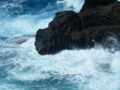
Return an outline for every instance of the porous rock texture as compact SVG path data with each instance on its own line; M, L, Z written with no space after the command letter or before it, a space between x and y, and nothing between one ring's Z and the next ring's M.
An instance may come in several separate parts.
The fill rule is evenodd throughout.
M115 47L117 51L119 47L118 41L119 43L120 41L120 2L119 2L115 0L85 0L85 2L82 8L79 13L77 13L73 11L68 11L58 12L52 22L50 22L48 28L43 29L39 29L36 34L36 37L35 46L38 53L43 55L48 54L53 54L65 49L84 48L90 48L95 46L95 44L100 44L104 47L111 48Z

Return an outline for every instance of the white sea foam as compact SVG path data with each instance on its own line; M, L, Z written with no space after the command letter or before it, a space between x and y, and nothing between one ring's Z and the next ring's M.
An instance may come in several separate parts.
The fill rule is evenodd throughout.
M79 12L84 2L84 0L65 0L67 7L73 7L74 10L78 12Z
M11 20L6 20L1 22L0 27L1 28L0 33L7 34L9 35L7 36L12 35L27 34L35 34L36 32L40 27L43 28L47 27L49 22L53 19L49 18L45 19L40 19L38 20L36 19L40 17L36 16L32 16L28 15L30 16L22 16L15 18Z
M71 80L76 79L77 82L80 89L80 90L83 88L87 88L83 90L107 90L105 89L114 90L119 90L120 87L118 83L120 83L120 72L119 65L120 67L119 58L120 52L112 53L108 52L107 50L99 49L81 50L65 50L55 55L48 55L42 56L37 53L33 44L34 42L34 38L21 45L21 49L19 51L19 56L13 59L14 63L16 66L16 67L8 71L10 75L8 78L9 79L14 79L22 81L30 80L29 81L35 80L46 79L51 77L51 74L59 77L68 75L68 77L70 76L74 76L68 79ZM86 85L84 85L84 83L89 83ZM108 67L106 66L104 65L108 65Z
M64 3L65 5L65 9L68 9L68 11L71 7L74 11L79 12L83 5L84 1L85 0L66 0L60 1L58 0L57 3L59 4L60 3Z
M5 71L8 75L5 79L9 81L19 81L23 82L30 81L36 81L48 79L53 76L55 78L62 78L66 79L66 77L69 82L75 83L78 88L72 90L120 90L120 84L119 86L120 80L120 68L119 70L120 64L120 52L110 53L109 51L105 50L102 48L97 48L82 50L64 50L61 52L57 54L53 55L47 55L43 56L38 54L35 48L34 44L35 38L31 38L26 42L16 46L15 48L10 46L6 48L1 50L7 51L11 51L11 52L15 50L15 53L17 53L17 55L9 60L10 61L6 60L6 63L1 64L1 67L6 65L9 64L14 66L13 68L9 68L5 69ZM49 25L48 24L52 19L52 17L48 17L44 18L42 17L47 14L43 13L43 16L42 14L38 15L23 15L12 19L2 20L2 22L0 22L0 26L1 30L0 29L0 34L4 36L4 34L7 35L17 36L18 35L31 34L35 34L38 29L41 28L45 28ZM82 6L83 2L82 0L65 0L63 1L58 1L57 4L61 3L65 4L65 9L69 9L72 7L73 10L78 12ZM3 90L19 90L19 87L16 86L15 83L11 84L7 84L7 82L3 85L0 81L0 89ZM20 87L20 90L26 90L22 87ZM56 90L58 89L54 89L52 90ZM47 90L49 89L44 89Z

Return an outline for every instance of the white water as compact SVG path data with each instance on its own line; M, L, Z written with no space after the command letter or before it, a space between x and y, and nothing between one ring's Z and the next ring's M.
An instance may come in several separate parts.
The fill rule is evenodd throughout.
M4 54L3 55L0 59L0 68L1 73L0 76L6 76L1 78L0 79L0 90L120 90L120 52L110 53L109 51L105 50L101 47L101 48L96 47L92 49L86 50L65 50L57 54L53 55L48 55L42 56L40 55L36 52L34 44L35 38L30 38L28 41L19 45L6 43L7 42L1 42L0 46L2 46L0 53L0 54ZM47 27L49 22L53 19L54 15L49 17L49 13L46 12L39 15L22 15L15 18L9 18L5 19L0 22L0 35L5 36L12 38L16 36L31 34L35 34L38 29L41 28L45 28ZM72 8L74 11L78 12L81 7L83 3L83 0L74 0L76 1L70 0L65 0L63 1L57 1L57 4L64 4L64 10L68 10ZM4 55L11 57L9 58L3 57ZM1 58L6 58L2 61ZM55 12L57 11L53 11L53 13Z
M112 53L111 53L106 50L101 49L81 50L65 50L60 53L55 55L51 55L41 56L38 54L34 48L34 45L30 43L34 43L34 39L35 38L31 39L27 42L21 45L19 51L18 49L19 55L13 59L12 60L12 64L13 62L15 66L14 68L7 71L9 74L10 75L6 78L9 80L29 81L45 79L48 79L54 76L54 78L59 78L60 80L64 78L64 77L71 82L76 84L78 90L108 90L120 90L120 85L119 87L120 79L120 68L119 70L120 62L120 52ZM59 80L58 84L58 86L60 82ZM10 61L9 64L11 63Z

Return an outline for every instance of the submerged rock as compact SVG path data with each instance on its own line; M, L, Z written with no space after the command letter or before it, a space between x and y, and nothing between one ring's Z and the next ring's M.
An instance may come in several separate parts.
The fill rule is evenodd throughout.
M65 11L57 13L55 17L51 23L50 23L48 28L38 30L36 35L36 39L35 43L36 49L40 54L52 54L64 49L83 48L89 48L94 47L96 43L103 45L103 47L108 48L110 49L114 47L115 47L117 51L119 47L118 42L120 42L120 2L119 2L115 0L85 0L85 5L84 3L83 7L79 13L76 13L72 11ZM112 37L114 38L109 38Z
M35 35L23 35L21 36L17 36L10 39L6 40L7 43L12 44L21 44L25 42L31 38L35 37Z
M14 57L17 56L18 53L14 51L7 51L3 53L0 53L0 61L3 60L9 59Z

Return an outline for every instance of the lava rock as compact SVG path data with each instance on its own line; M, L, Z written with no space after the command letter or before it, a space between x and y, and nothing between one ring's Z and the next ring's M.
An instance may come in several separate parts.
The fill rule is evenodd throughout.
M72 11L63 11L65 12L61 12L57 13L53 21L50 23L48 28L44 29L39 29L36 35L36 39L35 44L37 51L41 54L49 54L57 52L64 49L69 49L75 47L77 47L78 43L81 43L78 41L79 35L82 29L80 17L79 18L78 14Z
M104 1L102 2L106 1L104 2L109 1L109 2L111 1L111 3L110 4L106 5L98 5L95 7L91 7L92 5L90 7L86 4L83 5L83 7L79 13L80 17L81 17L81 21L83 29L96 26L109 26L120 25L120 2L115 2L116 0L97 0L98 1ZM86 0L85 4L86 3L88 2L97 1L95 0ZM114 1L114 3L112 3L113 1Z
M84 3L83 7L79 13L76 13L72 11L68 11L58 12L52 22L50 22L49 27L44 29L40 29L37 31L35 45L36 49L38 52L38 53L43 55L48 54L53 54L65 49L84 48L91 48L98 44L102 45L104 48L108 48L111 52L113 47L115 50L119 50L120 48L120 43L119 45L120 39L120 2L119 2L115 0L85 0L85 5Z
M118 0L85 0L85 5L91 6L95 7L94 6L102 5L106 5L116 2Z
M106 26L102 26L104 27L93 27L85 29L81 32L80 39L82 41L84 48L91 48L98 44L103 46L103 47L108 49L111 50L114 48L114 50L116 50L120 49L120 43L119 45L120 39L120 26L108 26L110 27Z

